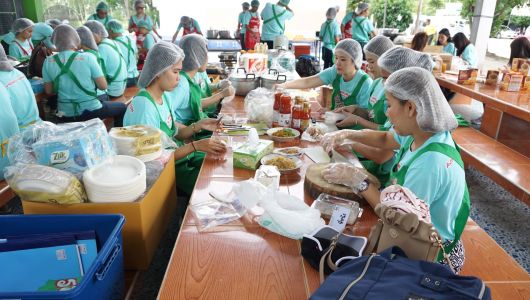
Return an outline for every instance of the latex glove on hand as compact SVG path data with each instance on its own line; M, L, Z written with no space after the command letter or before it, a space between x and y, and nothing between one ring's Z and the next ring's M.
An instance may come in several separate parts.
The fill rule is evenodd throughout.
M223 98L226 97L234 96L235 94L235 88L230 85L226 88L225 88L221 91Z
M232 86L231 81L227 79L224 79L222 80L216 84L216 89L221 90L222 90L231 86Z
M350 127L358 124L361 118L361 117L358 116L351 113L341 112L347 116L347 117L341 121L337 122L336 125L337 127L342 128Z
M354 140L353 139L357 133L357 131L356 130L352 130L344 129L345 130L341 130L334 132L325 134L322 139L321 143L325 151L329 153L333 149L340 146L346 142L350 139Z
M369 177L366 174L358 168L350 164L344 163L335 163L330 165L323 170L321 174L325 180L329 183L343 185L352 188L354 192L358 193L357 187L359 187L361 183Z

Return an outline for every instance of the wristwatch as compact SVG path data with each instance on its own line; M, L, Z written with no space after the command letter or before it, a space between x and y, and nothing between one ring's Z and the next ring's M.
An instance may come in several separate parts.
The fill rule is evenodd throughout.
M366 179L362 181L361 181L357 187L356 188L359 193L361 193L367 190L369 186L369 181L370 180Z

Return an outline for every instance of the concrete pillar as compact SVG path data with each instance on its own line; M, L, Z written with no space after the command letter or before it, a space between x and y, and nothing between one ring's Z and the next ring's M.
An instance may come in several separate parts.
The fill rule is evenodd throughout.
M479 66L484 60L486 55L489 37L492 26L493 18L495 10L497 0L476 0L475 5L474 14L472 19L471 28L471 35L470 40L475 46L477 51Z

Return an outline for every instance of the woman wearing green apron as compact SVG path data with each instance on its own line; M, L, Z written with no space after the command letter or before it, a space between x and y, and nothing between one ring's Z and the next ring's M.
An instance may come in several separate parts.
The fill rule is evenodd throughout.
M357 7L355 11L355 15L352 19L351 35L353 39L360 43L363 48L367 44L369 40L377 35L374 27L372 23L368 17L369 13L369 5L366 3L360 3Z
M362 108L366 109L368 105L369 92L372 81L368 74L361 70L362 56L362 50L358 42L351 39L344 39L337 44L335 48L335 65L323 71L316 75L292 81L277 85L278 88L291 89L300 89L315 88L324 85L332 84L333 88L331 106L323 109L332 110L337 108L352 105L356 105Z
M108 13L109 8L106 2L100 1L102 2L99 2L96 8L96 13L89 16L88 21L93 20L97 21L106 26L109 21L113 19Z
M86 53L92 54L96 59L102 69L103 63L100 53L99 53L97 44L94 39L92 32L87 26L81 26L76 29L81 41L79 49ZM108 96L105 90L97 89L97 96L100 101L108 101Z
M189 34L182 38L180 45L185 54L182 70L180 74L182 77L177 88L172 91L168 92L170 99L174 105L174 111L178 122L184 125L189 125L193 123L209 117L203 110L204 108L212 105L216 105L225 97L233 95L234 91L232 88L228 87L209 97L203 99L203 91L200 86L194 79L197 73L205 72L208 58L207 42L205 38L196 34Z
M205 139L184 144L182 141L190 138L204 129L211 131L216 130L217 124L216 119L205 119L187 126L177 126L172 106L173 104L166 92L176 88L180 79L180 71L184 54L176 45L163 41L156 44L148 54L145 66L139 78L138 85L142 90L134 97L125 114L124 125L128 126L140 124L152 126L161 130L176 142L179 147L175 151L176 183L178 188L187 194L191 196L197 176L200 170L205 152L217 155L226 151L225 145L217 140Z
M201 88L201 101L207 101L213 94L223 90L231 86L229 79L224 79L214 84L210 80L208 76L206 71L201 72L197 72L193 79ZM203 110L208 116L213 118L217 117L219 106L217 102L208 106L203 106Z
M394 131L354 130L344 130L326 135L321 143L328 152L348 140L387 150L399 150L390 178L389 184L398 184L409 189L428 204L433 224L441 236L444 244L444 252L456 273L462 268L464 261L464 249L460 239L468 217L470 208L469 195L466 184L464 166L457 146L453 140L450 131L459 126L432 73L422 68L412 67L400 70L391 74L385 83L388 106L387 114L394 127ZM327 182L349 186L365 198L373 208L379 203L380 191L367 180L367 176L351 165L347 164L333 164L322 173ZM437 261L447 263L440 254Z

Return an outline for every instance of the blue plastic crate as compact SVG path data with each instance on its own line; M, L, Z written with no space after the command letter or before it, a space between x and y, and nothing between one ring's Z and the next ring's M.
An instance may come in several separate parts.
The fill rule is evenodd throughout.
M122 241L122 229L126 219L121 215L101 215L17 215L0 217L0 236L5 236L54 233L89 230L95 230L96 232L99 251L96 259L78 286L72 290L57 292L34 292L16 293L0 292L0 299L99 299L124 299L124 275Z

